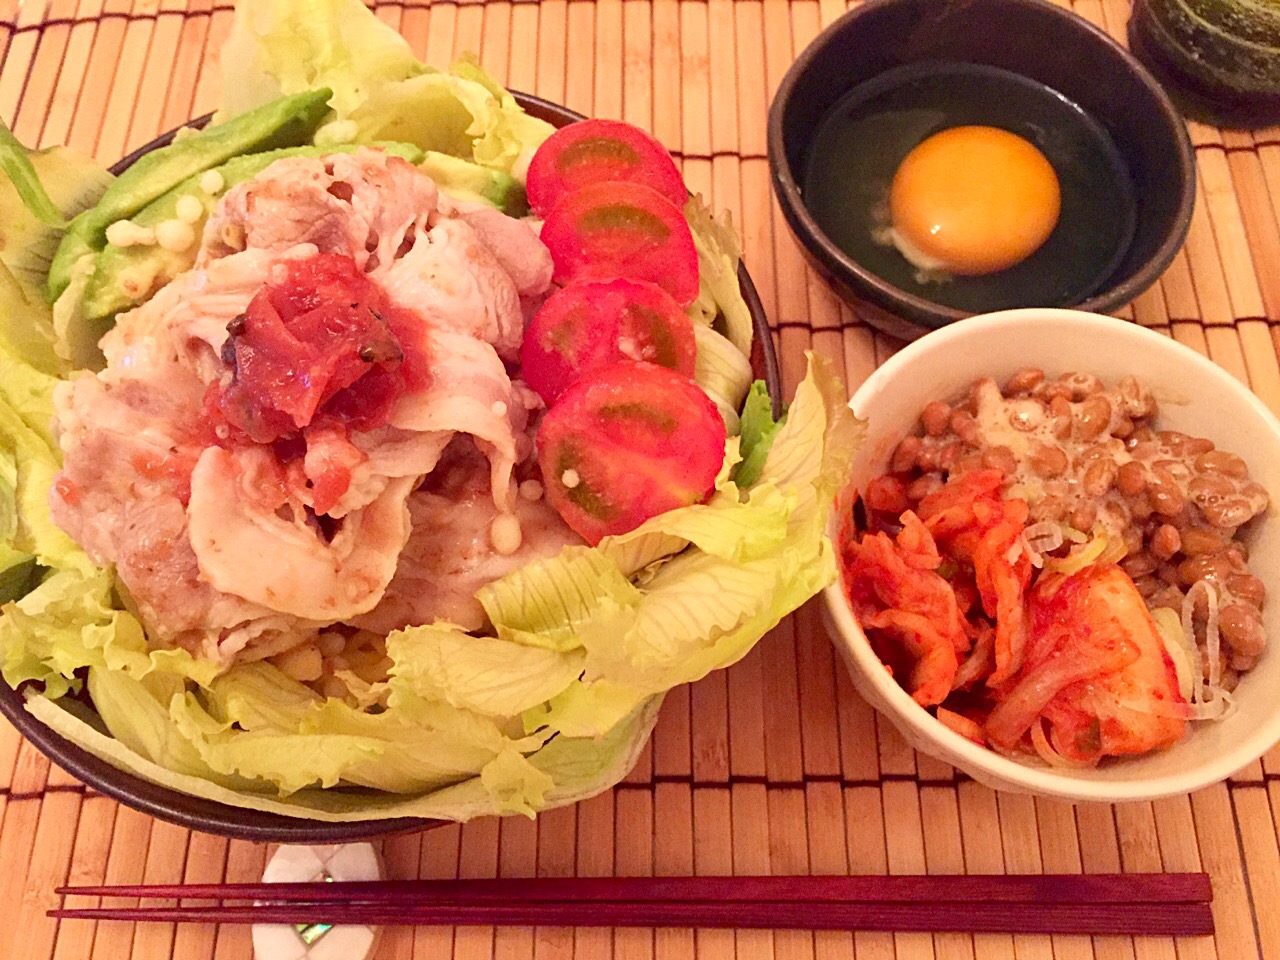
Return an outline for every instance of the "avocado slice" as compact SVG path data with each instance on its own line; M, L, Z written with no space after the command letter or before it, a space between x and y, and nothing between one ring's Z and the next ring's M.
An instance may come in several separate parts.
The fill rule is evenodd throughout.
M511 216L520 217L528 214L528 205L524 185L509 174L496 170L444 153L429 150L418 168L434 179L441 190L451 195L479 201L495 207Z
M155 291L194 265L198 243L183 251L170 251L157 244L123 247L106 244L96 256L93 273L87 284L81 306L82 317L88 321L108 319L144 301ZM186 179L133 215L129 220L138 226L153 228L164 221L176 219L179 200L185 196L194 196L203 206L201 217L190 225L198 239L217 199L201 189L199 182L207 170ZM324 147L308 146L286 148L236 157L213 169L221 176L225 188L230 188L254 177L276 160L292 157L311 157L353 152L362 145L350 144ZM423 150L411 144L395 143L368 144L416 165L423 157Z
M22 598L31 589L33 576L36 570L36 562L34 557L16 550L4 543L0 543L0 603L5 603Z
M175 141L142 157L111 183L96 205L73 219L58 248L49 271L47 291L50 300L56 300L70 283L73 267L82 256L99 252L105 245L105 231L112 222L128 218L188 178L218 166L235 157L261 151L302 145L309 142L329 110L330 89L323 88L276 99L248 112Z

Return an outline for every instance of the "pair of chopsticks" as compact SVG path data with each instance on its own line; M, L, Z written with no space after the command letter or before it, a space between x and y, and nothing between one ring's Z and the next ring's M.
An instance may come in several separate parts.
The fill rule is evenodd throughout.
M576 878L59 887L63 895L218 901L207 905L66 908L49 911L51 918L181 922L397 925L535 925L542 926L760 928L825 930L928 931L1192 936L1213 934L1211 885L1205 873L1166 874L902 876L823 876ZM235 905L224 901L257 901Z

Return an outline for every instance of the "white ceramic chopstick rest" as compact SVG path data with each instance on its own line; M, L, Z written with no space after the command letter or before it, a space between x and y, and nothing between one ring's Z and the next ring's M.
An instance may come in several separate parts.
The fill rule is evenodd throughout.
M373 955L381 928L364 925L324 925L256 924L251 928L255 960L364 960ZM363 843L324 846L280 846L264 870L263 881L269 883L283 882L370 881L383 879L381 861L372 845Z

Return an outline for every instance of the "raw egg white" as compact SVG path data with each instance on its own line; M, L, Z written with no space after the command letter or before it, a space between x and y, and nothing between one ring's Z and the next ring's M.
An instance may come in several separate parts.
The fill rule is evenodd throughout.
M1061 206L1060 184L1052 165L1034 145L1013 133L990 126L958 126L930 136L909 152L896 171L889 193L888 227L877 231L876 241L893 245L923 274L919 279L945 280L952 276L978 276L1006 269L1029 257L1047 240L1057 223Z

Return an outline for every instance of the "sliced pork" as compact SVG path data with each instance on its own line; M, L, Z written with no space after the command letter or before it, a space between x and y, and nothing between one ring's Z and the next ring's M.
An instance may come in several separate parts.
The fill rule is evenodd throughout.
M272 615L272 611L240 596L220 592L202 577L188 532L187 504L191 472L202 449L197 437L199 428L181 404L180 381L171 377L168 383L180 385L174 394L143 389L135 381L112 389L85 372L59 388L56 398L65 465L49 496L53 520L84 548L95 563L115 565L117 577L155 639L184 646L211 659L219 659L219 643L234 630ZM274 623L268 632L278 632L283 625L295 638L313 629L291 617L286 624Z
M185 646L225 665L274 655L312 638L328 623L399 626L445 616L477 628L484 621L474 590L513 569L577 540L548 505L518 497L515 476L532 454L531 418L541 401L506 369L520 351L524 313L550 284L550 257L529 226L492 211L442 201L432 180L402 160L363 148L355 153L281 160L226 194L207 224L196 265L118 321L101 343L108 366L98 375L85 373L60 388L55 399L64 466L51 496L54 520L100 564L111 564L153 639Z
M320 252L349 256L366 272L377 279L397 303L421 313L433 326L486 340L508 362L517 358L523 332L523 299L540 298L550 287L552 267L549 253L526 224L493 209L441 198L433 181L405 161L374 150L364 149L320 158L294 157L275 162L258 176L231 189L206 224L198 266L242 250L282 252L299 244L311 244Z
M429 483L408 498L412 529L395 574L380 603L371 612L350 621L353 625L381 633L444 619L471 631L482 628L488 620L474 593L482 587L531 562L554 555L567 545L581 542L544 498L514 497L510 512L500 512L489 493L484 464L475 458L458 470L459 476L441 483Z

